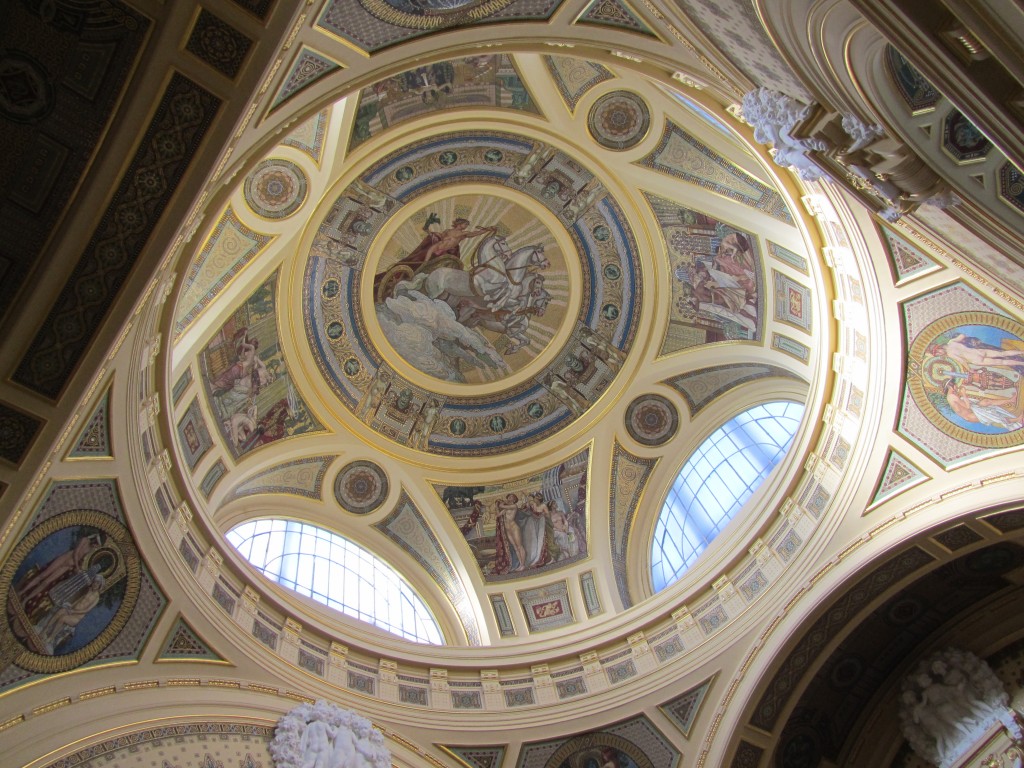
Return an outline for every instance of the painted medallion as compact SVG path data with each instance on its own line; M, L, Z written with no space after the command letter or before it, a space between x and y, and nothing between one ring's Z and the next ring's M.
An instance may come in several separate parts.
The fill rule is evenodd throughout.
M522 205L488 194L449 196L411 212L383 247L373 282L375 316L385 336L399 356L422 373L444 381L474 384L499 380L525 367L547 346L565 319L570 283L561 249L546 225Z
M96 657L122 630L138 599L141 581L139 556L126 528L104 513L93 511L72 511L52 517L31 530L15 548L0 574L0 599L5 607L6 619L0 638L0 667L12 663L32 672L53 673L70 670Z
M622 209L598 178L575 158L545 143L501 132L457 132L406 146L373 163L340 190L313 236L304 281L304 323L317 366L342 404L371 431L413 450L455 456L493 455L528 446L572 424L601 399L622 372L637 331L642 283L637 244Z
M985 448L1011 447L1024 442L1024 325L1014 320L989 313L969 312L953 314L934 322L918 335L911 347L908 369L908 386L915 402L938 429L959 441Z

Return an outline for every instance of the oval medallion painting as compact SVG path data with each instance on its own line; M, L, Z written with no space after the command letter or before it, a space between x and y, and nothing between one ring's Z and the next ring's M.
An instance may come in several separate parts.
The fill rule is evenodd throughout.
M55 516L36 527L20 542L3 568L0 586L0 599L6 607L6 621L2 641L2 664L13 663L32 672L52 673L70 670L92 659L114 639L124 626L136 603L140 588L140 561L127 529L105 514L93 511L74 511Z
M1024 325L1014 320L986 313L958 313L936 321L918 335L911 347L908 384L914 400L937 428L954 438L968 444L989 448L1010 447L1024 443L1024 383Z
M480 194L452 196L424 206L407 216L383 246L373 278L373 295L376 320L391 346L404 361L422 373L447 382L482 384L501 380L530 364L549 344L565 319L569 281L564 256L549 228L525 207L502 197Z

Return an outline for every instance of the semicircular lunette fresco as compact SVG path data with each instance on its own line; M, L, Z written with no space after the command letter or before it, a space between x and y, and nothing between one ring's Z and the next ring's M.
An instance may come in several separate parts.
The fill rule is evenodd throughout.
M636 334L643 288L635 238L621 208L595 176L567 154L541 142L499 132L465 132L413 144L380 160L342 191L318 229L310 251L304 279L303 316L316 364L341 402L374 432L415 449L443 455L493 455L526 447L570 425L600 398L620 372Z

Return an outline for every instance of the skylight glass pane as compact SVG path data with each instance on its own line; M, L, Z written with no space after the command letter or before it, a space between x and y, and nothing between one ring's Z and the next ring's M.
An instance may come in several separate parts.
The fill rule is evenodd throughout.
M651 556L652 584L656 592L675 582L706 548L768 476L788 450L804 413L804 405L787 402L774 402L757 406L736 416L713 433L694 452L680 471L666 499L654 531Z
M241 524L228 532L227 539L250 563L268 578L352 617L364 620L401 637L419 643L444 644L439 626L424 602L396 571L368 551L348 540L325 529L291 520L260 520Z

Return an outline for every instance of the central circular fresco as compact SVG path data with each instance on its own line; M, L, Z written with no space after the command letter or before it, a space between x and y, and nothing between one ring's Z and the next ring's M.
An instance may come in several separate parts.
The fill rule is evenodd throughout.
M553 234L548 211L546 217L508 198L484 191L441 196L414 206L392 218L399 223L392 235L382 232L383 246L370 248L378 263L363 274L364 307L367 288L371 291L375 318L384 338L399 358L420 372L444 382L475 385L502 382L531 366L546 350L566 321L572 282L578 281L578 266L571 275L560 244Z
M453 456L492 455L524 448L569 426L597 402L619 375L636 335L642 290L635 238L621 208L597 177L571 156L543 142L500 132L461 132L412 144L379 160L342 188L314 234L304 276L303 316L316 365L340 401L359 420L383 437L420 451Z

